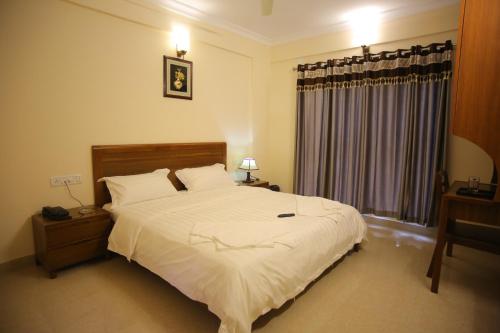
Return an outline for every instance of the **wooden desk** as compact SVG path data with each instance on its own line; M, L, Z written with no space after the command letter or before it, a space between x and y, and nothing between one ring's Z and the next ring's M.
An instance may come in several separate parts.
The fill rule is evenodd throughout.
M429 268L427 274L428 277L432 277L432 282L431 291L437 294L438 290L443 251L446 244L457 244L472 247L478 249L500 254L500 203L490 200L461 195L457 195L456 192L460 187L467 187L467 182L456 181L452 186L441 198L439 217L439 223L437 241ZM489 186L481 184L481 188ZM451 250L447 254L451 256Z

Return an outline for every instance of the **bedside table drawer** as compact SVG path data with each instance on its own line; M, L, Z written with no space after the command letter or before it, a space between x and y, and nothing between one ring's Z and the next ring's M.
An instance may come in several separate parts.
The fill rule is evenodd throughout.
M106 253L107 243L107 238L101 238L83 242L76 244L54 249L48 251L46 259L48 265L53 271L63 267L97 257Z
M47 245L48 249L51 249L87 240L99 238L107 237L110 231L112 224L110 218L94 218L96 219L91 219L79 221L72 221L70 220L66 223L60 224L52 228L47 228Z

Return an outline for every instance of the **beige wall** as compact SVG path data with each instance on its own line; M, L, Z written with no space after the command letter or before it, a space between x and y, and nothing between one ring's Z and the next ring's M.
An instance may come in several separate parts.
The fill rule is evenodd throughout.
M0 263L34 253L30 216L45 205L76 206L62 187L49 187L49 176L78 173L82 175L82 184L73 186L72 190L85 204L93 203L90 146L96 144L220 141L228 142L228 169L233 172L243 156L250 154L256 158L261 168L261 176L289 191L292 183L295 115L295 73L290 69L300 63L358 54L361 50L351 48L349 34L344 31L287 44L269 47L225 31L176 16L158 7L123 0L24 0L0 0L0 221ZM433 13L391 22L383 27L379 43L371 48L374 52L456 38L457 7L451 7ZM191 33L191 49L186 58L194 62L194 100L188 101L162 97L162 55L175 55L169 44L170 25L176 21L187 25ZM491 172L491 163L484 153L463 140L453 139L450 144L450 173L453 178L463 178L472 173L484 177Z
M228 142L228 168L232 171L246 154L253 154L265 171L268 163L265 158L267 78L270 55L268 47L244 38L182 19L155 7L143 8L124 1L81 1L94 6L96 10L65 1L51 0L15 1L0 1L0 125L1 168L0 173L0 263L33 253L33 245L30 216L45 205L76 206L62 187L49 187L49 176L77 173L82 174L82 184L71 187L74 193L86 204L93 203L90 146L96 144L223 141ZM186 58L194 63L194 99L190 101L162 97L162 55L175 55L169 44L170 24L175 21L183 21L191 31L191 49Z
M268 162L271 168L265 171L272 181L280 184L284 191L292 191L293 181L295 137L295 95L296 73L291 69L301 63L311 63L331 58L341 58L349 56L362 54L360 46L352 45L350 31L333 33L276 46L272 47L271 64L272 87L269 91L268 117L269 121L269 151ZM387 22L380 27L378 41L369 48L373 53L401 48L408 48L413 45L425 45L435 42L440 42L450 39L456 43L459 6L455 5L430 12ZM472 143L458 137L450 136L448 148L448 169L450 180L466 179L471 175L476 175L488 181L492 174L493 162L486 153Z

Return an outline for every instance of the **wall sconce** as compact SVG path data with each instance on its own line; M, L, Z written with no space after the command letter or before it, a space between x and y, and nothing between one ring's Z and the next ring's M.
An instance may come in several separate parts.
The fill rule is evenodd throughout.
M381 17L381 9L374 7L364 7L346 14L342 17L351 25L352 39L352 45L367 45L376 43L379 39L379 29Z
M370 46L365 45L361 45L362 50L364 58L367 60L369 59L370 51Z
M188 51L190 42L189 32L185 27L176 25L178 26L173 27L171 35L172 40L172 44L175 45L177 57L180 58L184 59L184 57Z
M176 49L176 53L178 58L180 58L184 59L184 57L187 52L187 50L181 50L177 49L177 46Z

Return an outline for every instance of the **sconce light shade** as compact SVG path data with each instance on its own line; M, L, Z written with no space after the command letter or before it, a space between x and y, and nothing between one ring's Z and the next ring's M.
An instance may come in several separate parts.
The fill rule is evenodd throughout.
M351 24L352 42L352 46L367 45L374 44L379 42L379 34L381 15L381 10L377 7L364 7L348 13L344 14L343 18Z
M182 26L178 25L174 26L171 33L172 43L174 45L175 45L177 57L180 58L184 58L184 55L188 52L190 44L190 39L189 32L186 28Z

